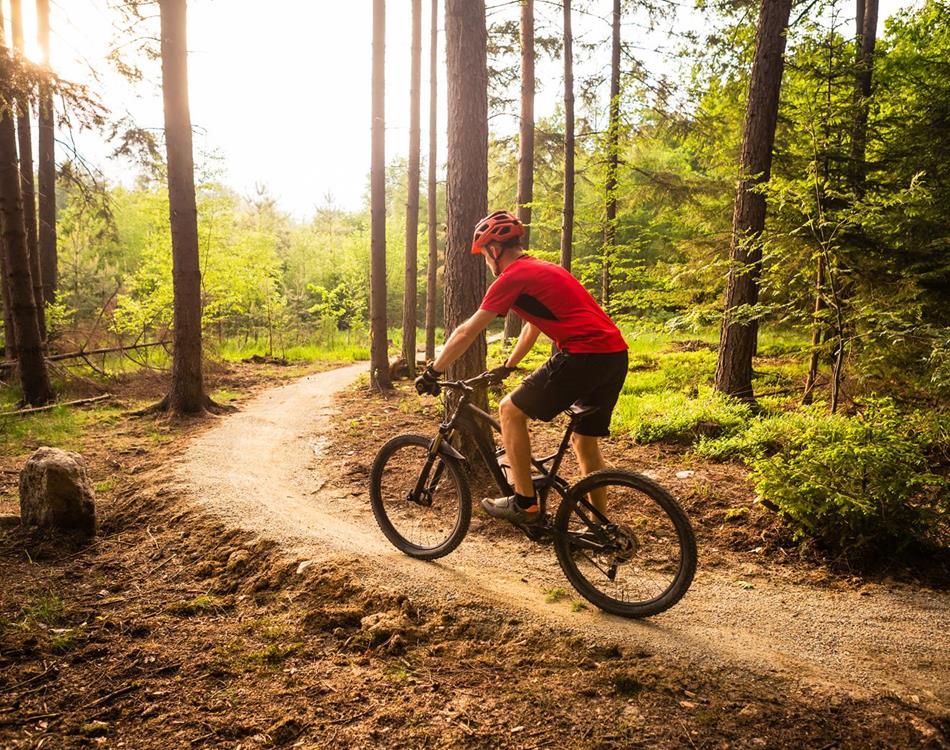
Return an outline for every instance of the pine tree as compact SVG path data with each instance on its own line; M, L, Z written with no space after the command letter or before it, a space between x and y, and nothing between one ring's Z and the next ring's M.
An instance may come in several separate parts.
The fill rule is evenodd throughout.
M757 321L735 318L735 308L754 306L758 300L758 278L762 253L759 238L764 228L766 207L764 194L756 188L769 180L784 61L784 55L791 0L762 0L756 36L755 54L750 79L739 166L740 176L734 208L729 273L715 380L716 389L728 395L747 400L753 400L752 375L752 362L757 334Z
M430 52L429 67L430 79L429 122L429 140L427 185L428 253L425 323L426 330L425 357L428 362L435 358L436 296L438 257L437 194L437 84L438 0L431 0L430 21Z
M611 294L612 257L614 253L617 205L617 178L619 166L620 106L620 71L621 37L620 32L621 10L620 0L614 0L612 19L612 36L610 102L607 144L607 173L605 185L606 203L603 250L602 254L601 304L606 310L609 306Z
M54 105L51 87L48 82L40 81L38 104L38 212L39 216L38 243L44 302L49 305L55 301L58 281L58 268L56 222L56 179L54 113ZM37 0L38 39L47 73L49 73L50 37L49 0Z
M487 38L484 0L446 0L445 26L447 59L448 136L447 143L447 226L444 285L444 312L445 328L448 333L477 311L485 290L485 264L481 256L471 254L472 231L475 225L487 212L488 172ZM486 340L484 333L450 369L449 376L453 378L473 377L486 368Z
M374 0L373 7L372 85L371 172L371 263L370 286L371 348L371 382L376 389L383 391L391 389L388 356L386 296L385 177L385 0Z
M8 338L11 331L16 345L18 373L25 403L33 406L45 404L54 397L44 356L41 333L33 291L29 254L24 223L20 176L17 157L17 138L13 112L7 105L0 113L0 227L5 258L5 273L11 322L5 333ZM0 86L7 101L11 101L14 96L13 58L4 41L2 19L0 15Z
M564 108L565 126L564 149L564 173L562 223L560 243L560 262L563 267L570 271L572 263L574 216L575 166L574 80L573 75L573 45L571 0L563 0L564 86Z
M410 87L410 132L408 174L408 192L406 212L406 232L405 245L406 259L403 316L403 355L408 367L409 378L415 378L416 351L417 299L417 269L420 175L420 96L421 74L421 0L412 0L411 82Z

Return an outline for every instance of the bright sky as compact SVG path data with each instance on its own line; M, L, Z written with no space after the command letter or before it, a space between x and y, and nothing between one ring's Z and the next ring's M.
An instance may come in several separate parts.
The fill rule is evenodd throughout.
M361 205L370 164L371 0L345 2L285 0L189 0L190 96L196 151L215 152L223 158L224 181L246 195L263 184L282 208L303 219L331 195L336 205L353 210ZM160 70L156 64L150 71L150 80L132 86L115 74L105 59L117 42L118 0L51 0L52 66L63 78L90 83L114 115L130 112L141 127L162 128ZM408 145L410 0L388 0L387 11L387 159L406 153ZM127 181L133 174L129 166L105 159L110 150L97 134L76 134L75 145L83 157L114 179ZM561 96L561 62L539 63L536 114L539 118L552 113ZM610 0L592 0L588 13L575 15L575 35L592 42L607 42ZM422 126L424 155L427 151L428 93L428 31L430 0L423 0ZM643 39L642 48L671 47L663 29L647 32L638 17L631 17L623 33ZM34 2L23 0L28 54L37 60ZM444 163L445 125L444 53L440 48L440 157ZM560 22L560 9L537 0L538 24L546 17L551 34ZM603 60L578 57L578 76L609 65L609 47L603 46ZM701 27L702 18L684 1L677 29ZM491 17L517 17L516 3L488 0ZM658 72L668 67L668 59L661 53L637 49L650 69ZM513 116L493 119L492 130L510 132L518 127ZM906 0L881 0L881 20L906 4ZM442 41L443 3L439 3L440 45ZM57 134L61 141L71 141L66 133ZM2 0L7 18L10 0Z

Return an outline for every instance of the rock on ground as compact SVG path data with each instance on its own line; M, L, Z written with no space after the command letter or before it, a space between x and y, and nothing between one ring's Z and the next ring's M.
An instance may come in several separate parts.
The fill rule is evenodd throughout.
M55 529L85 536L93 536L96 532L96 512L93 488L88 476L85 461L80 454L49 447L40 447L30 457L20 474L19 484L21 520L24 525Z

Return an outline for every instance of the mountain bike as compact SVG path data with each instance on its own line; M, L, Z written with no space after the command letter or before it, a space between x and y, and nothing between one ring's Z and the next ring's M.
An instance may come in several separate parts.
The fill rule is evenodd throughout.
M662 486L640 474L613 468L592 473L571 485L558 474L577 421L595 409L573 406L566 413L570 420L556 452L546 457L532 459L533 477L542 516L538 523L518 526L533 542L552 542L561 568L573 587L588 601L609 613L634 618L652 616L669 608L681 599L693 580L697 557L694 533L686 513ZM469 460L450 442L455 434L468 434L502 495L514 493L506 472L504 448L496 447L492 434L501 430L497 420L472 402L477 391L501 381L488 371L470 380L440 381L441 389L457 393L456 405L448 410L435 437L403 434L386 443L375 458L370 475L371 505L380 530L397 549L414 558L432 560L448 555L462 542L471 521L471 493L464 466ZM594 500L602 495L598 490L606 491L606 504L599 510ZM548 513L549 500L560 500L555 511ZM491 425L492 431L478 429L479 422Z

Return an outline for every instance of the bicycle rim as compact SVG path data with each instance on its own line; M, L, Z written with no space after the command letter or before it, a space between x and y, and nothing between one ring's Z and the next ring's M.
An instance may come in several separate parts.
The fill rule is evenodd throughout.
M449 553L458 545L467 531L470 520L471 506L468 488L456 462L444 456L437 456L423 478L422 491L418 496L414 492L426 466L431 439L421 436L406 435L393 439L380 450L371 472L371 498L374 514L382 531L397 548L409 555L425 559L433 559Z
M575 502L564 503L554 523L558 532L556 546L559 562L567 577L580 594L605 611L628 617L645 617L659 613L672 606L686 593L695 572L696 550L694 535L687 516L672 497L661 487L645 477L627 472L604 471L589 475L570 490ZM589 505L598 492L606 493L606 523L600 522Z

